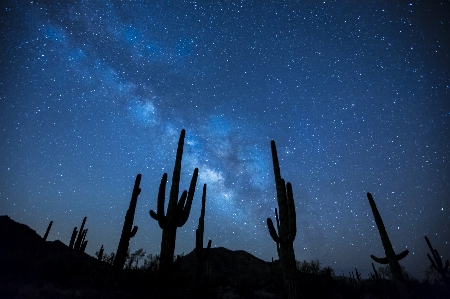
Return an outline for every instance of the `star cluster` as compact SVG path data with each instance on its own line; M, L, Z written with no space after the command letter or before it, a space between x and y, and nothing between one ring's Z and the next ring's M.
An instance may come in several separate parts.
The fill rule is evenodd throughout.
M140 228L130 245L132 250L143 248L148 253L159 253L161 230L147 212L155 207L160 178L167 171L171 180L178 137L182 128L186 129L181 188L187 189L195 166L199 168L199 178L190 219L177 233L176 254L187 253L194 248L202 185L208 185L204 238L212 239L213 246L247 251L264 260L277 258L276 247L267 230L266 218L273 217L277 204L269 140L276 140L283 178L292 183L297 213L297 236L294 243L296 258L300 260L319 259L323 266L332 266L338 275L356 267L366 276L371 267L370 255L385 256L366 195L367 191L373 194L395 250L399 252L406 248L411 252L401 263L411 275L421 279L427 264L425 234L445 258L450 258L450 163L450 42L450 4L446 1L377 1L369 3L349 1L150 1L7 1L1 3L0 101L0 212L43 233L50 219L55 222L48 239L68 243L72 230L86 216L89 230L87 252L93 255L103 243L107 253L116 250L136 173L143 175L134 224Z

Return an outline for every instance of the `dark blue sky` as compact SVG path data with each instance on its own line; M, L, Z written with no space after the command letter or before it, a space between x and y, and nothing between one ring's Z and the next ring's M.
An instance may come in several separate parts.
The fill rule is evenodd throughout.
M370 255L385 256L366 195L372 192L396 252L409 249L410 253L401 263L413 275L421 279L428 264L425 234L445 258L450 258L450 147L450 5L448 1L382 1L334 1L202 1L122 1L3 1L1 5L0 104L0 212L28 225L43 236L49 220L55 221L49 239L58 239L67 244L73 228L87 215L88 240L87 253L94 254L103 243L107 253L116 251L136 174L141 173L143 179L134 222L140 229L130 245L132 251L142 247L148 253L159 253L161 230L147 212L156 208L157 191L162 174L167 171L171 180L178 137L182 128L187 129L181 188L187 189L194 168L199 167L199 179L190 218L178 231L176 253L189 253L195 246L195 231L200 212L201 188L205 182L208 186L204 239L211 238L214 246L245 250L264 260L276 258L276 247L267 230L265 218L274 216L276 197L269 141L276 140L283 178L292 183L297 211L297 236L294 243L296 258L300 260L318 259L340 273L356 267L366 276L371 267Z

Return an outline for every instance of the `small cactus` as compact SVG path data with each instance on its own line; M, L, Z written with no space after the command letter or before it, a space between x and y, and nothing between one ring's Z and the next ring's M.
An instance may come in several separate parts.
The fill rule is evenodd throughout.
M80 249L84 238L85 238L87 231L85 233L84 228L84 227L87 217L84 217L82 224L78 233L78 236L75 242L74 247L75 250L79 250Z
M102 261L104 250L104 248L102 244L97 258L99 260L97 261Z
M357 281L360 282L361 280L361 275L358 271L356 267L355 269L355 273Z
M430 261L433 268L437 270L438 273L442 276L444 284L449 288L450 288L450 282L449 278L446 274L450 274L449 267L449 260L446 261L445 266L444 265L438 251L432 247L432 246L428 238L425 235L425 239L431 252L433 257L431 257L428 253L427 256Z
M74 227L70 241L69 245L69 249L74 249L74 245L75 241L78 231L77 232L77 227Z
M380 278L380 277L376 269L375 268L374 264L372 262L371 265L372 263L372 267L374 271L374 272L373 276L375 280L379 280Z

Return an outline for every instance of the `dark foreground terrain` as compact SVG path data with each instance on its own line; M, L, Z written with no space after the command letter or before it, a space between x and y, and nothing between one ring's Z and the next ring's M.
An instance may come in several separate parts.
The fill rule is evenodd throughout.
M195 286L193 279L196 259L194 251L176 261L174 272L162 278L156 271L141 268L114 272L108 263L101 262L81 251L70 250L68 246L59 241L46 241L28 226L15 222L7 216L0 216L0 298L175 298L227 298L231 299L248 298L284 298L282 275L277 261L272 263L263 261L244 251L232 251L225 248L212 248L208 263L204 265L202 278L199 286ZM349 278L307 274L298 272L299 287L304 298L398 298L395 285L391 281L379 279L357 281ZM443 285L432 285L415 281L408 281L408 291L411 298L450 298Z

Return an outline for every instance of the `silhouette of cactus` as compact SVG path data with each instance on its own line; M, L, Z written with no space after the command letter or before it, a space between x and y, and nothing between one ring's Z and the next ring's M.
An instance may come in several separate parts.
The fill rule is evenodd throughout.
M46 241L52 226L53 222L54 221L50 221L49 225L48 226L44 236L43 239L44 243Z
M381 217L376 206L373 198L371 193L367 193L367 195L375 220L381 239L383 246L385 251L386 257L382 258L379 258L373 255L370 257L376 262L383 264L389 264L393 279L396 281L405 281L398 261L404 258L409 252L407 249L399 254L395 254L394 250L391 243L387 233Z
M438 273L442 276L444 284L449 288L450 286L450 281L447 275L448 274L450 274L449 267L449 260L446 261L445 266L444 265L438 251L432 247L432 246L428 238L425 235L425 239L431 252L433 257L431 257L428 253L427 256L430 261L433 268L437 270Z
M372 263L371 262L372 266L372 267L374 271L373 277L375 280L379 280L380 278L380 277L376 269L375 268L374 264Z
M275 229L271 218L267 218L267 223L270 235L275 242L279 244L279 256L281 264L285 287L289 298L297 298L297 286L295 276L296 265L293 244L296 234L296 215L292 187L289 182L285 184L285 182L280 173L280 169L275 142L272 139L271 144L272 156L274 171L279 211L278 235Z
M80 252L85 252L85 251L88 241L83 239L83 241L79 249ZM84 231L87 233L87 230Z
M102 245L99 251L98 258L97 256L98 261L102 261L104 250L104 249L103 245Z
M78 231L77 232L77 227L74 227L70 241L69 245L69 249L74 249L74 245L75 241Z
M115 257L114 263L113 265L114 269L119 270L123 269L126 259L129 246L130 239L136 235L138 227L133 225L134 218L136 207L138 197L141 191L140 185L141 179L141 174L138 174L136 177L131 199L130 202L129 207L126 213L122 232L121 236Z
M362 281L361 280L361 275L358 271L356 267L355 269L355 275L358 282Z
M200 281L202 266L203 268L203 262L207 260L209 255L212 241L209 240L205 253L203 247L204 225L205 210L206 196L206 184L204 184L203 188L201 214L200 214L198 227L196 231L196 245L195 249L196 255L196 260L195 283L197 287Z
M86 237L87 229L85 232L84 227L87 217L84 217L82 224L78 233L78 236L75 242L74 247L75 250L80 250L81 247L84 241L85 235Z
M192 204L193 197L195 192L195 188L198 175L198 168L195 168L188 192L184 190L178 202L178 198L181 166L185 134L184 128L181 132L178 144L174 169L173 174L168 206L166 215L164 214L165 194L165 190L167 179L167 173L164 173L161 181L158 194L157 209L156 213L152 210L149 211L151 217L156 220L163 231L162 236L159 271L166 274L172 268L173 262L173 258L175 249L176 233L178 227L182 227L188 219Z

